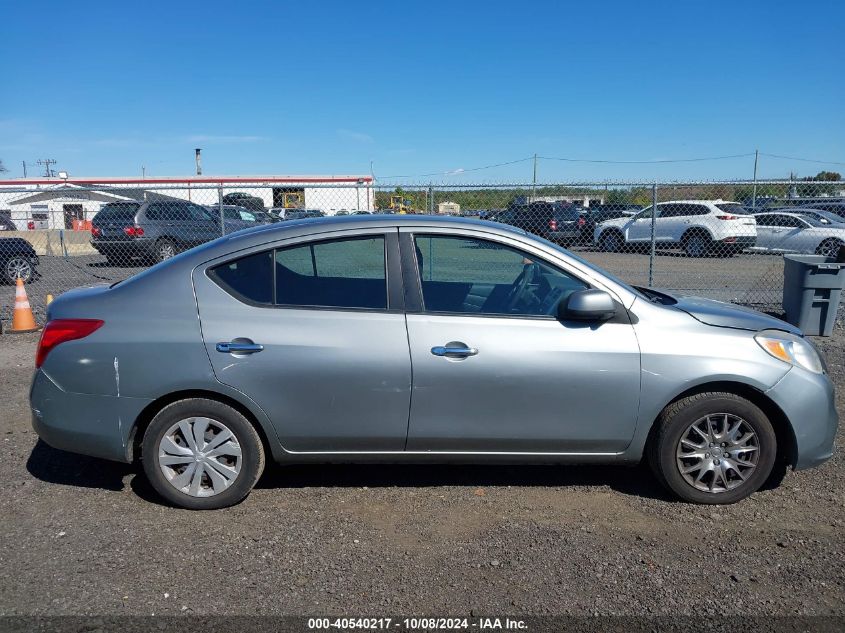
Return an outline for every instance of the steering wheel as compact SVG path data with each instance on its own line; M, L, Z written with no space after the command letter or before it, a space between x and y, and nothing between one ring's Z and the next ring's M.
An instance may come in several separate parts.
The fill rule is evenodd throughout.
M509 313L513 311L522 298L532 279L534 279L539 271L539 265L534 263L524 265L522 270L514 282L506 300L506 312Z

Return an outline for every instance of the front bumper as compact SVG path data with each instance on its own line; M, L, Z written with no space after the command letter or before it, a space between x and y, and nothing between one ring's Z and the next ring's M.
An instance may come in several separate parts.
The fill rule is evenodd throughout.
M42 440L54 448L111 460L127 462L131 460L130 438L137 418L151 400L113 396L72 393L63 390L39 368L34 375L30 395L33 428Z
M796 470L818 466L832 456L835 437L838 425L838 415L835 407L834 388L827 374L816 374L793 366L783 378L765 393L781 408L791 425L795 442L794 446L793 465Z

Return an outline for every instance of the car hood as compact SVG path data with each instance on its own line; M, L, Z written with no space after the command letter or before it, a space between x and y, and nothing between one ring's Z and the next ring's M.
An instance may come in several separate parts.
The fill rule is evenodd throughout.
M788 323L777 318L752 309L714 300L698 297L682 296L674 298L678 301L673 307L689 314L702 323L713 326L755 331L770 329L781 330L802 336L800 329Z

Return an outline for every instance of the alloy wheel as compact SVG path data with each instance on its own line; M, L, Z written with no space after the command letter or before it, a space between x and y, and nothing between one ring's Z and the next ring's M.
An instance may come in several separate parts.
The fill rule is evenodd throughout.
M158 451L158 464L167 481L179 491L194 497L210 497L221 493L237 480L241 470L242 460L241 448L237 438L227 426L220 422L206 417L192 417L181 420L170 427L160 441Z
M159 261L163 261L171 258L176 255L176 249L174 244L170 242L166 241L159 244L158 249Z
M13 257L6 263L6 275L9 280L14 283L19 277L25 282L29 281L32 274L32 267L30 263L26 258L20 257Z
M692 257L701 257L707 252L707 243L703 237L695 235L689 238L685 245L686 254Z
M676 462L678 470L688 484L701 491L716 494L735 489L749 479L756 468L759 459L760 445L757 434L748 422L737 415L726 413L714 413L701 418L692 423L682 435L676 448Z

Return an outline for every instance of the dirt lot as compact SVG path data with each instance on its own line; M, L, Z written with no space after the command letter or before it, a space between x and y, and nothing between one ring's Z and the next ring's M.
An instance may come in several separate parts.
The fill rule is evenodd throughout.
M254 493L240 506L211 513L193 513L162 506L133 467L58 452L39 442L30 427L27 399L36 334L0 337L3 458L0 462L0 567L0 614L426 614L705 614L738 615L845 614L845 463L841 431L835 458L817 470L789 474L782 485L731 507L699 507L671 502L645 470L610 467L518 467L346 466L269 467ZM821 342L839 388L839 412L845 412L845 331Z

